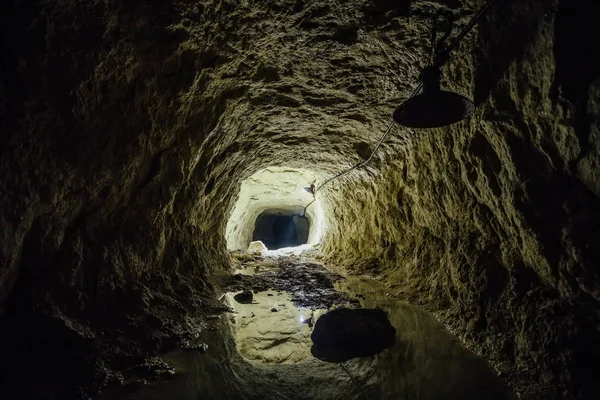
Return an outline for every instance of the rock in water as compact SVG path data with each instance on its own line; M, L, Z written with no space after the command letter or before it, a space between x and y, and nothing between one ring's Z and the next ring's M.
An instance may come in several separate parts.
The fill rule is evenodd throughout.
M396 331L389 321L385 312L380 309L352 309L340 308L329 312L318 319L311 337L313 344L310 350L313 356L324 361L333 362L344 362L353 358L375 355L394 344Z
M234 298L238 303L243 304L251 304L253 300L253 293L250 291L244 291L240 293L239 293L234 296Z

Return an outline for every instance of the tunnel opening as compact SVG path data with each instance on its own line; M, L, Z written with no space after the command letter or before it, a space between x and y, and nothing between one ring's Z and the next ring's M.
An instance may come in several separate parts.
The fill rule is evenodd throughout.
M325 222L323 210L320 199L315 199L312 193L304 189L317 179L316 174L308 170L285 167L270 167L258 171L242 181L238 195L228 220L225 234L228 250L245 250L249 248L250 243L260 241L270 251L292 249L306 250L319 244L325 231ZM316 200L306 211L304 216L304 209L312 200Z
M310 228L310 219L288 211L266 210L260 214L256 220L253 235L252 241L260 241L270 250L274 250L283 248L300 246L308 243Z

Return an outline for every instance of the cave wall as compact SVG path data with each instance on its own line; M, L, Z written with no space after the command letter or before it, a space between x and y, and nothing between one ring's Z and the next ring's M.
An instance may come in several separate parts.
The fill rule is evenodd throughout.
M447 129L410 133L414 139L403 153L387 157L380 174L362 173L348 186L340 185L332 202L344 212L332 224L324 252L339 257L335 249L344 248L349 267L381 277L389 284L391 293L429 307L479 354L490 360L524 398L597 398L595 380L599 351L599 232L600 202L598 187L598 122L600 87L600 63L593 49L599 44L600 33L592 17L600 11L596 2L516 2L504 5L480 31L474 58L452 60L445 72L446 79L468 85L466 77L474 76L471 88L479 105L474 117ZM515 37L527 38L525 42L514 42Z
M171 26L181 19L180 9L170 2L52 2L21 1L2 3L0 14L2 29L2 76L0 85L1 145L0 223L2 230L0 257L0 328L4 363L0 369L2 387L10 398L77 398L80 384L96 390L112 377L106 376L91 381L90 372L101 367L92 360L108 354L136 357L166 344L173 345L178 335L193 335L200 327L202 315L222 308L213 297L213 272L227 269L226 246L218 233L224 226L224 218L202 204L214 188L236 186L236 181L211 181L207 161L219 151L215 141L205 150L210 133L215 131L222 111L222 90L195 92L196 66L203 59L180 46L189 35ZM196 100L193 114L187 109Z
M397 60L386 60L384 50L372 49L371 40L359 38L358 19L368 17L369 29L389 15L397 30L401 13L387 3L373 8L358 1L348 14L340 4L255 4L231 2L203 3L138 1L125 4L114 1L88 3L17 1L3 4L2 115L2 172L3 229L0 304L5 305L19 279L27 288L21 292L75 292L76 309L105 289L108 298L116 282L123 284L160 275L196 276L208 282L209 266L217 268L225 262L223 232L242 180L265 166L306 167L308 162L319 175L353 163L382 125L380 116L388 114L389 104L373 104L372 113L362 116L363 102L375 103L382 95L397 97L406 89L402 78L381 76L382 71ZM356 53L374 56L354 64L351 58L344 58L348 44L358 43ZM392 43L374 32L372 41L390 47ZM305 61L330 52L335 60ZM414 54L406 72L416 72Z
M3 123L3 198L9 208L3 215L3 251L2 304L18 277L27 274L58 280L51 284L68 288L85 296L115 282L140 280L157 269L165 273L192 270L200 276L207 257L216 253L200 220L189 222L193 202L184 199L204 189L204 179L190 181L190 175L199 174L196 156L206 134L217 122L219 115L209 110L204 113L204 125L193 127L194 135L180 114L180 92L189 88L196 74L184 52L178 49L181 39L178 32L166 29L176 14L170 6L140 7L98 2L83 7L65 1L43 5L24 1L5 13L5 38L16 34L10 30L27 20L26 26L15 31L23 35L8 43L9 56L4 58L3 114L10 116ZM158 45L151 39L153 34L165 39Z
M410 93L428 52L429 16L440 5L454 9L462 26L481 2L448 0L432 1L265 2L93 1L85 4L63 0L54 2L12 1L1 4L2 52L0 90L0 193L2 236L0 242L0 308L4 320L25 322L9 326L13 341L23 333L36 350L49 351L35 330L52 325L52 335L96 342L107 325L128 326L124 334L161 337L193 328L192 311L210 309L215 277L227 267L224 232L242 181L264 167L310 168L323 179L366 158L379 137L393 108ZM434 310L469 346L494 362L528 398L589 397L595 370L579 367L597 356L598 256L599 171L598 110L598 32L593 19L599 8L593 1L507 1L466 40L444 72L448 88L474 96L479 108L471 120L446 129L418 133L396 129L369 167L342 179L321 193L326 231L322 252L347 269L377 274L402 296ZM164 328L164 320L183 314L187 317ZM152 316L131 321L130 315Z

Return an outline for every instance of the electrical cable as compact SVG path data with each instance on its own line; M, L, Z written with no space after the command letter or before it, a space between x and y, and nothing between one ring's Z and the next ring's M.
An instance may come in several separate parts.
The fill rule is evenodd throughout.
M365 388L360 385L355 379L349 371L344 363L339 363L339 364L344 370L351 380L355 385L358 389L362 391L364 395L367 400L370 400L370 398Z
M395 125L395 121L392 120L384 134L379 141L377 145L371 154L368 159L352 167L347 169L328 179L322 184L314 191L315 197L304 209L302 215L305 216L307 208L316 201L316 195L322 187L331 182L347 174L352 171L365 165L370 162L370 161L389 133Z
M448 11L444 8L440 8L432 19L432 29L430 41L431 41L430 64L434 65L437 56L441 51L441 47L443 43L447 40L451 33L453 28L453 21ZM441 24L440 19L444 16L446 25L443 25L444 34L442 38L438 40L437 37L439 29Z
M498 1L499 0L489 0L484 6L479 9L477 13L473 16L469 22L459 33L449 46L443 50L437 51L435 63L438 67L442 66L449 60L450 52L456 48L459 44L462 39L467 35L476 24Z
M352 171L365 165L369 163L394 126L395 126L395 121L392 120L385 132L374 149L371 153L368 159L349 168L328 179L314 190L314 194L315 198L310 203L306 205L300 217L306 217L306 211L310 205L312 205L316 200L316 195L320 190L322 188L329 183L343 176ZM407 100L415 96L421 89L423 84L422 85L422 81L413 91Z
M448 38L451 29L447 31L440 41L436 45L434 60L434 64L439 67L443 66L449 59L451 51L455 49L463 38L465 37L476 24L495 4L499 0L489 0L471 19L467 25L463 28L449 46L443 50L439 49L442 43ZM369 163L374 155L395 125L393 118L391 122L368 159L352 167L347 169L328 179L313 191L314 199L310 203L306 205L300 217L306 218L306 209L316 201L316 195L324 186L354 170L359 168ZM403 103L415 96L423 88L423 82L421 81L408 98ZM435 27L432 36L432 40L436 39ZM434 48L433 42L431 47Z

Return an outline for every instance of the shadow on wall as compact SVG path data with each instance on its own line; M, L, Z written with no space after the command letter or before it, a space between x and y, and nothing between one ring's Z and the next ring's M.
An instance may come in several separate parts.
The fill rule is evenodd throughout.
M253 234L253 241L260 240L269 250L273 250L288 247L293 247L305 244L308 242L310 227L310 222L308 218L302 218L293 213L272 211L265 211L258 216L255 223L255 228Z
M486 102L490 94L512 63L521 57L527 47L534 39L539 31L540 17L552 9L552 2L534 1L524 4L507 1L496 6L495 11L490 14L487 21L478 25L479 36L483 42L475 71L475 82L474 101L477 106ZM540 10L532 13L531 8Z

